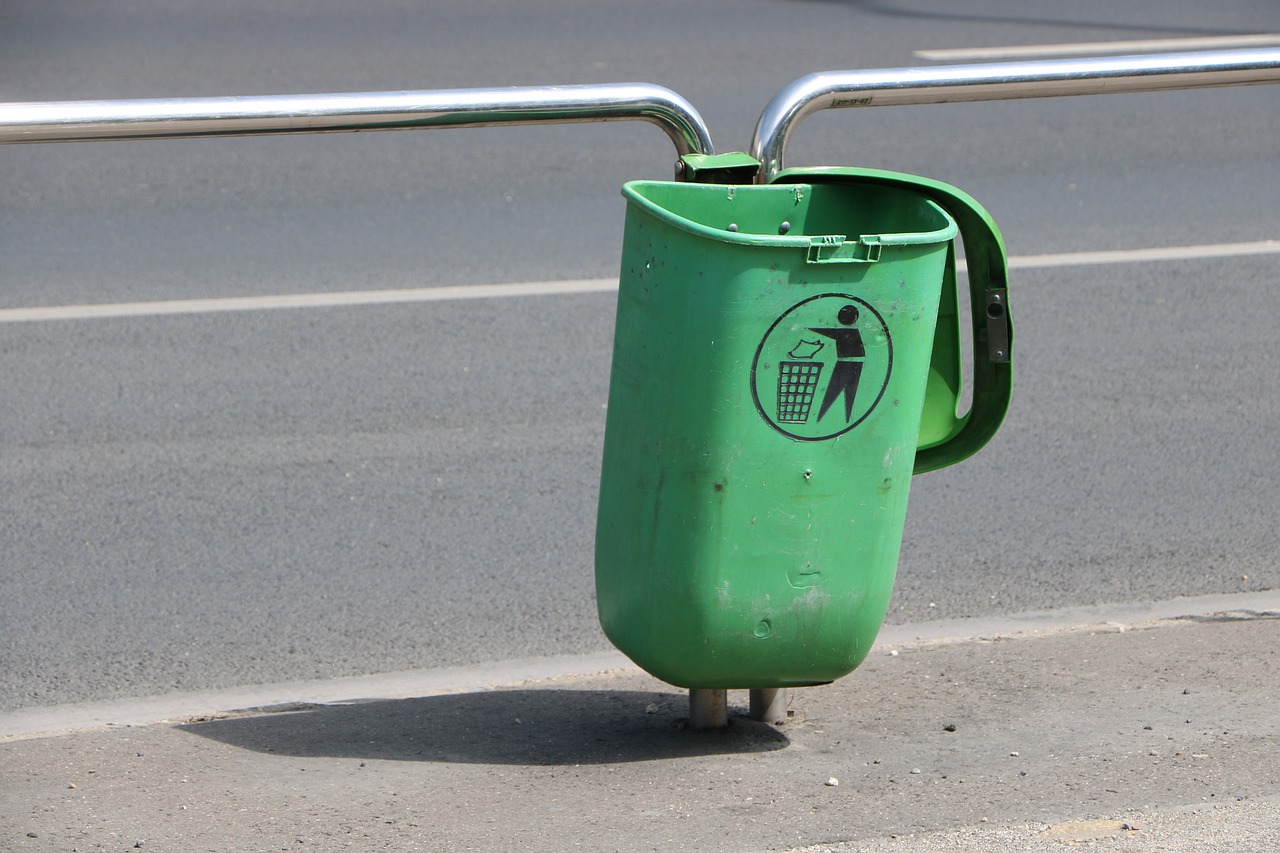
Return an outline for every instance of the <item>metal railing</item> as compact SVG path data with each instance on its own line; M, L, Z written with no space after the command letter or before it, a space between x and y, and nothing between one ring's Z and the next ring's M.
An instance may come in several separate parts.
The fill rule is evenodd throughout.
M762 163L759 181L768 182L782 169L787 143L797 124L816 111L834 108L870 107L1204 88L1280 82L1280 48L1268 48L1093 58L826 72L816 73L796 80L779 92L766 106L757 124L749 153Z
M715 153L709 130L695 108L679 94L651 83L612 84L331 94L0 103L0 144L366 131L404 129L640 120L658 125L672 141L679 155ZM823 109L885 106L1203 88L1280 82L1280 47L1150 55L822 72L797 79L774 96L761 113L748 151L763 164L759 180L767 182L781 169L790 135L804 118Z
M0 144L366 131L425 128L643 120L658 125L672 141L679 155L714 153L711 136L702 118L686 99L665 87L642 83L330 94L12 103L0 103Z

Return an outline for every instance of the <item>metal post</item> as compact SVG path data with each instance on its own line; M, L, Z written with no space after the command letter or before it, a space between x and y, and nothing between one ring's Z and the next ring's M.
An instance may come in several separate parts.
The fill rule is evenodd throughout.
M725 728L728 724L727 690L721 689L695 689L689 689L689 727L693 729L702 729Z
M667 88L645 83L330 94L12 103L0 103L0 143L23 143L335 132L428 128L637 120L655 123L670 137L679 155L714 153L710 135L701 117L687 100Z
M752 720L769 723L780 723L785 721L787 717L787 706L789 702L789 694L787 690L775 688L760 688L750 690L750 716Z
M1268 48L1093 58L829 72L814 73L790 83L768 103L756 126L750 153L763 164L758 181L766 184L781 170L789 135L804 117L827 108L867 107L1201 88L1280 82L1280 48Z

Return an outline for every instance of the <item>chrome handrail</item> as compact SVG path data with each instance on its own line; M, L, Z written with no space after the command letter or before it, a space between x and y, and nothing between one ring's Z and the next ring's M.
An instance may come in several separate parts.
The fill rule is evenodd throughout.
M714 154L710 133L700 115L686 99L667 88L646 83L580 85L356 93L9 103L0 103L0 143L26 143L364 131L423 128L641 120L658 125L674 143L678 154Z
M781 170L789 138L802 119L822 109L941 103L1201 88L1280 82L1280 47L1128 56L991 63L914 68L831 71L807 75L787 85L764 108L754 132L750 153L763 164L759 180L767 183Z

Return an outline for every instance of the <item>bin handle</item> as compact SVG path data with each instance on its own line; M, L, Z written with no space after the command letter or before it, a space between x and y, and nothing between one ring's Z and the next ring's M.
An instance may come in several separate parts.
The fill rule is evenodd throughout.
M880 259L882 243L878 236L864 235L852 240L848 239L841 235L811 236L806 259L808 263L822 264L827 263L874 263Z
M1012 383L1011 349L1014 336L1008 307L1007 254L998 228L990 214L969 195L950 185L932 179L881 170L840 167L790 169L779 172L770 183L819 183L825 178L833 182L852 183L899 188L918 193L939 205L955 220L965 245L973 334L973 389L970 409L943 426L942 437L917 450L913 473L920 474L958 463L980 450L996 433L1008 409ZM958 364L941 336L936 336L930 372L939 372L950 387L950 392L958 394ZM954 242L949 246L947 268L943 283L942 304L957 304Z

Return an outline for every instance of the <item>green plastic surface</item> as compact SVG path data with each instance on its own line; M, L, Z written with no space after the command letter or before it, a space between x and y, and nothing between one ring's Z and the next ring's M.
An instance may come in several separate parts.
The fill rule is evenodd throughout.
M597 596L601 623L612 642L654 676L680 687L703 688L787 687L830 682L857 667L869 650L887 608L896 568L930 369L938 307L957 224L939 206L912 189L834 181L756 186L634 182L622 189L628 201L596 539Z

